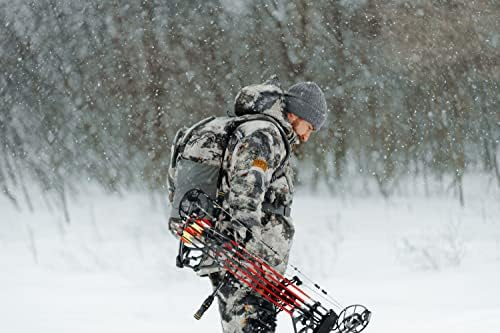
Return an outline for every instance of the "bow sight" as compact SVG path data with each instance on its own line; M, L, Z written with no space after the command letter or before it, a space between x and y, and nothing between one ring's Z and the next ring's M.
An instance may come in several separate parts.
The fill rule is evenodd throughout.
M227 217L232 218L218 203L202 191L198 189L193 189L185 194L180 204L179 213L182 221L177 226L177 233L180 237L179 250L177 261L177 267L189 267L195 270L199 269L202 258L210 258L221 268L227 272L222 282L205 301L195 315L195 319L199 319L211 304L218 290L229 275L246 285L275 306L277 312L284 312L291 316L295 333L357 333L362 331L369 323L371 312L361 305L353 305L343 308L318 285L314 283L308 278L294 265L289 266L299 274L289 279L277 271L263 259L250 252L241 244L235 241L232 235L223 233L215 228L216 219L214 217L222 213ZM342 311L338 313L327 307L317 300L319 298ZM304 284L299 275L309 281L314 287ZM262 244L278 255L270 246L260 240ZM318 298L313 298L309 292L305 292L306 287ZM244 225L237 220L231 219L237 223Z

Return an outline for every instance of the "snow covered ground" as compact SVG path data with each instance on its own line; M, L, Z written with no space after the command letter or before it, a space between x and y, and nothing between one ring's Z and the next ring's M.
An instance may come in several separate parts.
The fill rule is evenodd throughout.
M465 208L461 208L456 199L437 196L426 198L422 196L396 197L386 200L375 197L341 199L324 196L300 195L296 198L293 213L297 230L291 261L331 293L341 304L362 303L373 311L372 322L366 331L376 333L411 332L500 332L500 195L497 190L479 190L467 195ZM216 307L212 307L201 321L194 320L192 316L210 290L208 281L197 278L191 271L176 269L174 260L177 244L167 231L165 223L168 208L159 202L159 198L141 194L110 196L93 190L70 202L71 223L66 223L57 209L51 210L39 203L34 213L16 210L0 195L0 331L9 333L146 332L220 332ZM280 315L278 332L292 332L291 324L285 315Z

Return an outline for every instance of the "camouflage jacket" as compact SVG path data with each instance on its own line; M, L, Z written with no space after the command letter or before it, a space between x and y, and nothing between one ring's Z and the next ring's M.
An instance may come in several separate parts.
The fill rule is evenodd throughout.
M263 257L271 264L283 272L286 267L287 260L294 232L294 228L290 217L263 210L263 203L276 207L291 206L293 198L293 173L288 157L279 175L272 176L285 158L287 153L283 137L276 125L268 121L262 120L245 122L237 128L227 147L226 155L223 164L223 180L221 190L229 195L223 204L233 217L233 221L224 226L232 228L236 232L236 237L245 242L248 249ZM275 103L272 107L262 112L277 120L282 129L286 134L291 145L299 142L290 124L285 118L281 103ZM250 233L240 225L234 222L234 218L250 228ZM259 239L271 246L272 250L260 244Z
M221 180L218 190L225 193L224 207L231 215L233 219L220 221L218 228L229 231L250 250L263 257L271 264L280 270L285 269L294 229L289 214L278 213L278 208L291 207L293 192L293 174L289 159L291 145L296 144L298 140L291 125L285 117L283 95L278 83L270 81L263 84L248 86L242 89L236 98L235 105L235 116L244 116L249 115L248 119L235 128L231 124L235 118L221 117L210 120L202 126L195 127L186 144L182 154L183 159L210 165L220 172ZM198 274L203 275L218 270L215 264L212 268L208 262L204 262L205 269L201 269ZM218 133L231 133L227 140ZM273 247L273 251L266 247L258 239ZM265 114L266 116L251 117L252 114Z

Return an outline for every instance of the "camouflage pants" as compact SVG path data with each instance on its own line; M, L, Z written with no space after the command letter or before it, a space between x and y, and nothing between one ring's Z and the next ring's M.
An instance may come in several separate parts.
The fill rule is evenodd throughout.
M245 286L233 277L229 277L221 288L218 293L219 313L220 311L223 333L271 333L275 332L276 324L276 310L274 305L266 300L246 286ZM223 273L216 273L209 275L214 287L218 286L223 277Z
M276 309L274 305L252 290L241 282L230 276L221 288L217 294L223 330L224 333L271 333L275 332L276 324ZM272 246L273 250L260 246L252 239L246 245L247 249L265 260L282 274L286 270L289 252L294 231L292 226L285 220L279 216L266 214L265 218L262 221L260 236L265 243ZM210 278L214 288L218 286L225 273L220 272L211 274Z

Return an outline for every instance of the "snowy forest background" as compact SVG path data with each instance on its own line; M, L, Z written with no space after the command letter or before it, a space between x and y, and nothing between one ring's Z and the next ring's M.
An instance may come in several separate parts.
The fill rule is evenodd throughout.
M38 1L0 1L0 143L0 185L3 193L17 206L23 201L31 208L28 180L60 200L86 182L97 183L109 190L126 190L132 188L164 189L171 138L179 127L212 114L223 115L231 109L236 93L242 86L262 81L276 73L285 88L300 80L314 80L324 89L330 111L326 129L315 135L309 145L300 149L299 159L314 166L313 188L322 183L335 192L349 188L348 180L362 177L374 182L385 197L401 190L400 179L419 177L427 188L429 178L443 182L443 190L454 192L463 203L463 175L468 172L486 173L499 187L500 83L500 2L493 0L461 1L428 0L396 1L357 0L353 1L254 1L248 2L219 0L201 1L71 1L42 0Z
M296 231L291 260L344 303L360 302L374 311L373 322L365 332L498 332L500 321L500 185L500 2L496 0L279 0L129 1L107 0L0 0L0 296L0 330L8 332L192 332L216 332L220 330L215 305L199 323L191 317L211 288L207 282L173 265L178 242L167 231L166 173L171 141L178 128L213 114L222 116L231 110L238 89L277 74L285 88L301 80L314 80L324 89L329 108L328 124L305 144L299 146L294 161L299 186L292 210ZM278 333L290 332L289 323L280 323Z

